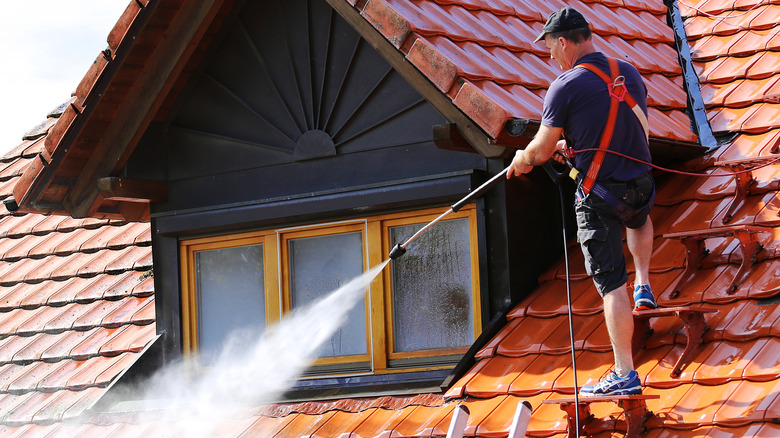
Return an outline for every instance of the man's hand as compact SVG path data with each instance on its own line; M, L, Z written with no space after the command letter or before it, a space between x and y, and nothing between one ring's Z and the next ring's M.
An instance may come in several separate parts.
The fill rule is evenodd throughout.
M556 147L556 151L561 153L553 153L553 157L555 161L561 164L566 164L565 157L569 157L568 152L568 147L565 140L562 139L557 142Z
M518 177L529 172L533 169L533 166L527 163L524 158L525 150L517 150L510 167L507 173L507 179L517 176Z
M544 125L540 125L539 129L533 139L524 150L517 150L507 174L507 179L525 174L531 171L534 164L541 165L551 158L556 149L558 141L561 137L562 132L562 128L551 127Z

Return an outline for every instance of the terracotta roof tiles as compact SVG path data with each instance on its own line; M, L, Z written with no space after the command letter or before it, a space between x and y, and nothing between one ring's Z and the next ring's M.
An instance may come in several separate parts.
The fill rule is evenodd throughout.
M549 61L547 52L541 43L532 44L549 12L563 6L563 1L544 4L527 3L511 5L501 2L403 1L376 0L366 3L359 12L416 65L471 118L493 137L498 135L505 121L512 117L539 120L541 105L537 97L526 107L518 107L518 103L527 100L522 94L525 89L545 88L558 72L558 67ZM580 2L564 5L578 7L590 20L595 31L597 44L611 55L633 60L641 72L647 76L660 73L676 81L681 72L672 45L673 37L665 23L665 8L643 2L633 1L616 6L601 2ZM693 138L686 125L674 131L657 131L673 114L658 113L659 123L651 124L652 135L688 141ZM680 112L682 102L666 99L659 105ZM444 70L436 70L433 66L446 65ZM430 66L425 64L432 59L438 60ZM510 89L506 85L518 85ZM654 99L650 105L658 105Z
M155 335L150 229L147 224L124 224L101 219L77 220L41 215L7 215L0 220L0 408L7 435L56 432L72 426L48 423L76 416L100 397L104 386L131 363ZM651 319L653 333L636 356L647 393L661 398L646 402L655 415L647 422L648 436L776 436L780 426L771 422L780 416L779 371L776 352L780 341L777 262L780 234L761 235L761 257L743 253L734 237L717 237L704 241L709 252L678 295L672 286L688 264L685 245L663 234L723 228L723 216L737 194L733 177L702 178L660 175L657 205L653 213L656 236L650 275L662 307L702 304L718 310L704 317L710 328L677 379L669 375L688 338L678 320L668 316ZM516 404L527 399L534 408L528 435L547 436L566 433L565 417L559 407L540 403L545 399L574 393L573 371L568 353L564 274L559 262L541 276L539 288L508 314L508 324L477 353L477 364L449 389L446 396L394 396L279 405L263 408L261 414L226 424L224 431L237 436L417 436L444 435L456 402L470 408L468 436L505 436ZM544 90L557 71L541 44L530 44L548 13L565 2L511 3L497 0L373 0L369 2L347 2L390 41L471 119L495 138L510 117L538 119ZM776 2L748 0L679 1L709 116L716 133L737 136L698 164L702 174L727 173L713 162L777 154L780 92ZM634 0L591 0L568 4L584 11L592 21L597 41L608 53L634 61L648 83L652 135L671 140L692 140L681 78L663 3ZM611 357L602 321L601 302L582 268L581 252L573 251L572 291L579 385L596 381L609 371ZM778 227L777 170L756 171L758 192L748 192L728 223ZM61 123L48 119L2 162L0 183L21 179L21 170L45 145L56 145L56 140L77 116L73 105L65 105ZM125 423L118 417L78 426L78 434L109 434L132 430L163 431L169 425ZM112 48L121 44L140 9L133 1L108 39ZM98 62L79 87L74 106L88 105L89 94L105 64ZM736 291L728 291L744 258L754 262ZM618 407L605 404L592 409L598 418L620 417ZM606 422L601 436L609 436L618 422ZM3 195L11 194L12 185L0 185Z
M76 219L38 214L14 215L4 214L0 220L0 341L0 423L20 427L4 435L39 433L47 428L26 423L47 423L77 416L101 397L107 384L136 360L139 353L155 335L154 318L140 312L153 300L153 283L148 273L151 266L151 255L149 225L144 223L126 223L101 219ZM0 180L11 186L19 179L31 156L41 151L46 133L56 122L56 110L54 116L27 134L24 141L0 160ZM9 197L11 189L0 190L0 197Z

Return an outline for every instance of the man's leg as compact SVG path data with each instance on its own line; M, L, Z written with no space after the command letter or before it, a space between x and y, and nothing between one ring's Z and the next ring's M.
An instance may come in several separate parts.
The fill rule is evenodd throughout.
M625 282L621 286L603 295L604 315L613 351L615 363L614 370L603 379L594 385L583 386L580 391L580 395L587 396L600 396L641 394L641 381L634 367L632 349L633 328L634 326L630 299L627 292Z
M628 247L632 255L634 261L636 272L635 284L638 285L642 284L649 285L649 266L652 253L654 232L651 219L648 216L646 222L640 227L636 229L627 228L626 236Z
M623 377L629 372L634 369L632 347L632 342L634 326L634 321L632 313L632 303L626 288L626 283L603 296L604 311L604 315L615 359L615 370L619 377Z
M629 249L633 257L636 271L633 296L635 310L646 310L658 308L650 285L649 268L652 251L654 232L651 220L648 216L645 222L641 227L635 229L627 228L626 236Z

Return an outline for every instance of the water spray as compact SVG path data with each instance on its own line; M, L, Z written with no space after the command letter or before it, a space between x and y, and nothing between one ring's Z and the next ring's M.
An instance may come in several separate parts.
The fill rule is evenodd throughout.
M456 212L476 198L481 196L501 180L505 179L507 173L511 166L508 166L500 172L471 192L466 196L451 206L448 210L424 226L403 243L399 243L393 248L389 254L389 259L394 260L405 254L407 246L424 232L451 213Z

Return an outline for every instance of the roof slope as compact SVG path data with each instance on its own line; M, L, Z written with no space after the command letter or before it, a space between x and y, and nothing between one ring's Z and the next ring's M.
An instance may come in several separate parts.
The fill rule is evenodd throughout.
M635 360L647 394L658 394L661 399L646 402L656 416L647 423L651 436L712 436L718 430L738 436L776 436L780 431L780 364L777 359L780 346L780 271L778 179L780 168L774 164L751 173L755 180L745 197L738 197L734 176L710 178L660 174L657 205L652 214L656 235L650 276L662 307L700 305L718 310L704 317L710 327L701 345L677 379L669 376L688 339L677 318L653 318L650 325L654 332ZM780 139L777 96L778 68L776 45L780 6L759 3L705 1L683 9L695 65L701 77L703 94L715 133L737 133L736 139L707 157L686 165L708 175L729 175L729 165L779 153ZM510 323L478 355L480 361L447 395L461 399L499 400L503 397L527 397L535 407L528 434L543 436L566 429L559 407L539 404L540 400L574 393L569 347L564 267L562 263L542 275L540 288L510 314ZM584 385L602 378L613 361L603 320L600 300L584 270L578 245L571 246L573 308L579 384ZM767 227L755 236L760 244L758 251L744 254L738 238L730 236L705 239L707 253L684 285L677 284L686 266L686 247L677 240L663 235L674 233L689 235L743 225ZM599 418L618 417L622 411L615 406L594 405L593 412ZM745 275L736 290L732 291L742 261L747 259ZM509 402L500 400L498 408Z
M757 181L746 198L735 201L735 177L702 178L677 175L659 175L658 205L652 215L657 227L651 273L661 306L701 305L718 311L704 317L711 328L677 379L669 375L687 340L680 321L672 317L653 318L649 326L655 331L635 360L648 393L661 396L647 404L656 415L647 424L650 436L710 436L721 433L733 436L777 436L780 432L780 365L776 359L780 342L780 282L778 257L780 240L777 166L770 166L754 172ZM529 400L534 408L528 433L531 437L564 434L567 420L558 406L541 404L543 399L566 397L574 392L568 331L563 261L541 276L538 290L511 312L508 325L477 354L479 361L444 397L450 401L438 408L406 406L351 412L340 412L336 401L319 416L256 416L244 424L243 432L262 430L267 436L299 436L300 431L331 436L327 423L332 415L339 415L340 432L360 436L425 436L444 434L455 402L467 404L471 414L466 432L468 436L505 437L518 401ZM501 25L491 27L478 38L473 16L499 10L505 20L518 11L501 2L387 1L369 1L361 12L423 72L427 61L442 71L438 52L446 46L456 68L437 84L458 104L463 93L479 91L482 99L505 102L501 112L487 112L486 122L498 130L510 105L523 105L502 97L509 88L536 95L527 111L515 106L514 115L539 114L541 91L521 75L499 77L496 66L486 67L496 52L496 41L518 41L512 33L501 34ZM683 166L707 174L729 174L722 161L753 158L776 153L780 139L776 117L763 116L779 109L773 95L778 63L760 63L756 59L775 56L770 44L776 34L749 30L768 26L751 13L777 17L780 6L754 6L743 1L716 12L707 0L698 3L701 13L686 10L686 29L714 27L724 20L706 18L705 13L724 13L739 20L740 32L708 30L721 39L744 37L739 32L763 36L750 42L758 49L730 60L729 50L714 53L716 62L756 66L751 70L767 82L758 88L748 72L722 81L732 99L713 100L718 83L703 75L703 91L716 133L735 132L739 136L710 155ZM608 372L613 357L603 321L601 301L585 272L579 247L572 241L572 289L579 386L595 381ZM762 246L757 254L743 254L738 240L733 237L715 237L704 240L709 253L676 296L674 287L686 264L686 246L663 234L692 233L737 225L754 225L768 228L755 236ZM629 43L643 56L630 58L643 70L653 97L653 71L676 72L674 65L664 70L665 61L675 63L676 53L645 54L641 49L654 44L628 34ZM601 38L610 38L603 25L615 11L642 11L653 7L643 3L615 2L593 2L581 8L593 19ZM603 404L591 407L597 418L619 418L623 412L615 405ZM735 292L729 293L742 260L755 258ZM684 137L688 130L656 120L653 125ZM702 69L706 62L701 59L697 41L693 38L694 65ZM540 14L523 17L540 28ZM615 421L604 423L606 437L617 425ZM469 113L467 104L459 105L479 123L479 112ZM646 11L654 19L662 20L660 10ZM526 71L528 63L511 68L512 72ZM732 220L722 221L733 202ZM433 44L437 47L424 53L420 47ZM529 31L522 41L532 41L534 32ZM640 27L629 14L622 19ZM670 99L681 106L684 95ZM493 50L484 50L490 37Z
M661 396L647 404L656 415L648 422L649 436L780 436L780 365L776 359L780 341L780 294L778 165L754 171L755 182L740 199L732 176L705 178L659 174L658 206L653 211L656 236L651 269L653 284L662 306L701 304L719 311L705 316L710 327L701 346L675 379L669 374L686 341L686 333L674 318L655 318L650 322L654 332L636 358L647 392ZM471 411L467 436L505 437L517 402L528 399L534 408L528 435L553 436L565 433L565 414L556 406L541 404L542 399L564 397L574 391L569 351L563 261L541 276L539 289L511 312L509 324L478 354L479 362L447 394L448 401L433 395L344 400L265 407L250 416L226 422L221 435L232 436L423 436L443 435L455 403L466 403ZM357 10L485 131L500 132L507 117L538 117L545 84L556 75L541 48L530 45L547 11L533 10L534 5L487 0L374 0L357 2ZM725 174L724 163L776 154L780 135L777 98L776 21L780 8L775 2L701 0L695 8L681 6L714 131L737 133L735 139L710 155L682 167L708 174ZM597 38L608 41L641 67L651 92L654 133L670 138L691 139L687 118L680 119L684 105L675 53L670 49L660 1L606 0L573 4L595 23ZM598 296L583 271L581 254L572 242L572 286L575 335L580 386L602 377L612 362ZM708 253L677 296L673 291L686 263L686 248L678 240L662 237L668 233L694 233L736 225L755 225L769 228L756 236L761 245L756 253L745 254L734 237L716 237L705 240ZM75 432L135 436L165 427L132 415L95 417ZM593 412L599 419L620 414L616 405L594 405ZM14 431L48 433L64 425L28 425ZM729 293L742 261L753 261L734 293ZM731 220L722 221L735 198ZM609 436L616 423L612 421L601 436ZM564 4L552 1L543 8L556 9ZM625 32L627 47L614 35ZM528 58L521 65L509 53Z
M97 218L83 219L35 214L12 214L0 213L0 425L26 428L31 423L47 423L77 416L98 401L107 387L136 360L155 335L150 226L146 223L130 223ZM43 123L25 135L24 141L0 160L0 199L8 198L23 169L41 152L45 135L62 112L61 106Z
M651 136L684 141L697 141L689 128L690 122L684 112L686 99L672 33L666 24L666 8L661 1L649 2L632 0L527 2L491 0L372 0L367 2L358 1L356 7L360 14L389 40L416 67L492 138L500 137L506 122L512 118L541 120L542 99L548 85L560 72L560 67L551 58L543 43L533 43L549 13L564 6L571 6L581 11L592 24L596 46L609 55L634 63L645 78L649 93Z
M181 0L132 1L108 37L108 48L99 55L76 89L74 100L65 110L37 159L28 168L13 193L21 211L50 211L81 217L99 214L130 220L148 220L149 211L133 200L162 200L167 194L164 183L136 181L132 192L118 197L94 187L98 179L118 175L151 121L162 122L213 38L239 0L211 0L204 2ZM515 119L539 121L542 98L550 81L560 72L541 43L531 44L549 12L565 4L560 1L542 3L501 1L454 0L326 0L352 23L382 42L383 52L407 79L420 87L437 109L459 127L474 148L487 156L496 157L506 153L508 149L494 144L521 146L529 142L531 130L515 138L504 131L505 122ZM635 62L649 85L651 136L678 150L687 149L697 140L689 127L681 75L661 2L611 0L603 2L585 1L568 2L592 18L597 44L613 56Z

